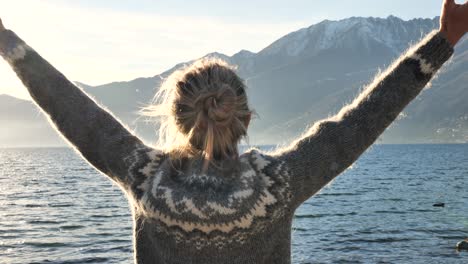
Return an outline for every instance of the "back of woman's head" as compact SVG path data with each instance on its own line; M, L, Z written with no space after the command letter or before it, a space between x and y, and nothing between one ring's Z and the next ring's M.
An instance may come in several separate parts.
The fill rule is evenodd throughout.
M154 104L143 111L145 115L161 118L160 123L158 146L174 157L183 157L200 155L205 157L205 160L221 159L238 154L237 145L241 138L245 136L251 113L248 104L244 84L231 66L219 59L201 59L189 66L170 75L156 95Z

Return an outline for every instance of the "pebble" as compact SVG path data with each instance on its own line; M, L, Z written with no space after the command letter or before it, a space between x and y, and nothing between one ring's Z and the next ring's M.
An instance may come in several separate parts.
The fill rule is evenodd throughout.
M465 241L458 242L456 247L457 247L458 250L468 250L468 239L463 240Z

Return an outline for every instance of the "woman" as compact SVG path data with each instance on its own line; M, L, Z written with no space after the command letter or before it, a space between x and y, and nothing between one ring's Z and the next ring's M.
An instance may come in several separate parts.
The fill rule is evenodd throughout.
M443 7L440 30L431 33L372 83L354 102L343 109L334 117L319 122L288 147L269 155L252 148L239 157L237 144L246 131L252 114L247 102L244 84L229 66L219 61L201 61L171 76L160 90L160 104L147 109L156 115L164 115L163 130L160 134L164 144L159 150L146 145L43 59L12 32L0 25L0 53L10 64L28 89L33 99L47 114L56 127L82 155L93 166L118 184L130 199L134 220L135 263L290 263L291 225L295 209L348 167L364 152L422 89L437 71L451 56L455 45L468 29L468 4L458 5L452 0L446 0Z

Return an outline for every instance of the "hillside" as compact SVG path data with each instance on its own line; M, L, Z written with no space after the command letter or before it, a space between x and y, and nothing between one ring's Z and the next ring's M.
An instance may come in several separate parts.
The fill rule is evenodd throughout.
M388 65L413 43L432 30L438 27L438 18L428 19L415 19L407 21L391 16L387 18L371 18L354 17L338 21L325 21L291 33L277 40L256 54L244 49L233 56L229 56L215 52L207 55L222 58L238 66L238 71L249 87L248 92L250 103L260 117L254 119L249 130L251 144L270 144L292 139L302 133L304 129L315 121L337 112L345 103L349 102L376 73ZM388 143L441 143L468 142L468 73L468 41L466 37L458 46L455 55L432 83L405 111L404 117L396 122L384 134L380 141ZM80 84L84 89L112 111L139 134L149 141L155 138L154 128L136 115L139 108L149 103L161 83L171 72L191 61L177 65L163 73L150 77L92 87L84 84ZM0 119L1 125L10 126L15 122L14 115L4 114L13 111L29 113L31 105L23 103L0 110L0 115L8 115L11 119ZM41 123L42 119L31 121L26 118L21 124L22 130L28 131L27 124ZM1 137L0 142L4 142L5 138Z

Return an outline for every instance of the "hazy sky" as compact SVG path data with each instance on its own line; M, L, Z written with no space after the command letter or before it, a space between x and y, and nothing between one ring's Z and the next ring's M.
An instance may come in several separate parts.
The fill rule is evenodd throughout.
M243 49L257 52L278 38L290 32L316 23L324 19L336 20L352 16L364 16L385 17L393 15L406 19L418 17L433 17L439 14L442 0L373 0L251 0L223 1L205 0L201 1L175 0L165 1L143 0L0 0L0 15L6 27L12 29L70 79L94 85L155 75L171 67L177 63L200 57L208 53L216 51L231 55ZM3 60L0 64L0 94L4 93L23 98L28 98L26 91L7 64Z

